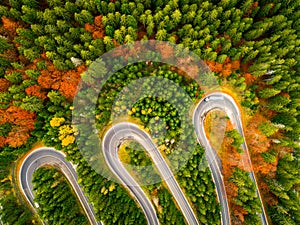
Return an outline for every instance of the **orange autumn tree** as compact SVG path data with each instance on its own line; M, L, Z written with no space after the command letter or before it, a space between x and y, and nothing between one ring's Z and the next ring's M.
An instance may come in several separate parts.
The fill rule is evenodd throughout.
M232 208L232 210L233 212L236 217L242 222L244 222L245 218L243 217L249 213L241 206L237 205L236 205ZM239 223L239 221L235 221L238 223Z
M10 146L14 148L19 147L26 143L26 142L30 136L30 135L27 128L23 127L14 126L11 131L12 132L9 132L7 137L6 139L6 143Z
M20 23L13 20L13 19L5 17L4 15L2 18L2 22L3 28L7 31L8 35L13 36L15 36L17 34L16 30L21 27Z
M41 71L41 73L39 77L38 78L38 83L42 88L47 89L53 89L58 90L60 85L60 82L62 74L61 74L62 72L55 68L55 67L52 63L48 62L48 64L47 69Z
M85 30L89 32L90 33L92 33L93 39L102 38L104 38L105 34L104 25L102 23L102 15L101 15L94 17L94 24L92 24L86 23L84 26Z
M7 91L11 83L10 84L10 80L9 82L8 80L4 78L0 78L0 92L4 92Z
M80 74L84 71L85 67L83 66L81 66L75 70L72 70L67 72L63 74L60 87L59 90L67 99L73 99L74 96L77 88L77 86L80 80Z
M20 44L14 41L14 38L17 34L17 29L23 27L21 23L21 22L13 20L12 18L7 18L9 17L1 16L2 26L0 26L0 29L1 35L5 36L8 40L8 43L13 44L13 46L16 48L11 48L5 49L1 55L3 57L10 62L21 61L23 64L26 60L27 59L23 56L19 54L17 49L20 45Z
M241 156L231 144L231 142L234 140L226 135L223 138L219 153L218 153L220 158L222 162L222 173L224 177L224 182L226 190L226 194L228 199L229 204L231 205L232 201L238 194L238 188L234 183L229 181L229 179L232 175L233 173L233 169L240 166L241 158ZM224 129L227 131L234 129L229 119L226 123L226 127ZM205 131L209 134L211 133L207 130ZM210 126L213 125L212 123Z
M268 138L263 134L261 132L258 128L258 126L262 123L267 121L261 114L257 113L251 118L251 120L245 130L245 134L246 138L248 141L248 145L252 154L262 153L263 152L267 151L270 145Z
M26 94L29 95L35 96L42 99L43 100L45 100L47 97L46 92L42 91L40 86L38 85L35 85L31 86L25 89Z
M256 113L252 118L247 127L245 130L245 135L248 142L247 142L251 156L253 168L255 173L261 173L262 175L266 175L270 173L274 173L276 171L277 161L273 163L269 163L265 161L261 155L261 153L267 152L269 148L270 149L271 144L269 139L268 139L266 135L262 134L262 133L258 128L260 124L267 121L267 119L263 117L260 113Z
M19 107L15 106L11 106L4 110L0 110L0 126L3 124L8 123L12 124L12 127L7 136L8 137L1 137L0 140L0 145L5 146L3 145L7 144L10 146L15 148L20 146L24 144L30 136L30 132L34 130L35 114L36 113L29 112Z
M0 147L1 147L5 146L6 142L6 138L2 136L0 136Z
M213 72L220 73L223 77L227 77L229 76L238 69L240 68L240 60L237 60L231 61L230 57L227 57L224 62L223 64L213 61L205 60L205 62Z
M239 152L237 146L233 145L234 140L235 139L227 135L224 138L221 148L222 170L226 192L231 211L234 213L232 217L233 223L238 222L236 223L244 222L245 216L250 213L244 208L236 203L236 198L238 194L239 189L237 185L230 180L236 168L239 168L244 171L250 171L251 169L250 165L248 162L248 155L244 152ZM227 121L226 131L232 131L234 128L230 120Z
M253 83L256 79L257 78L252 75L253 74L248 73L244 73L243 76L245 79L246 84L249 85Z
M59 90L68 100L72 100L75 94L77 87L78 84L80 80L80 74L86 70L86 66L82 65L73 70L65 71L61 71L56 68L55 67L52 63L48 62L48 66L47 69L41 71L41 75L38 78L38 83L42 88L46 89L50 89Z
M226 135L224 138L222 145L222 160L224 165L223 172L226 177L230 177L232 175L233 171L233 169L237 167L243 169L245 169L242 161L242 157L241 153L238 152L236 147L233 147L231 144L234 140ZM230 131L234 129L232 124L231 123L230 119L227 123L226 130L226 131Z

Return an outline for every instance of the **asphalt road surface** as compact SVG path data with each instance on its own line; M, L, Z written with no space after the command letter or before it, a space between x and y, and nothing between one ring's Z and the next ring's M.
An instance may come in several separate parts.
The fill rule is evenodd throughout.
M73 165L65 159L65 155L61 152L50 148L43 147L35 150L30 153L24 160L21 166L19 173L19 181L21 189L28 202L29 202L33 209L36 209L34 199L32 180L32 178L34 171L43 166L48 165L54 166L60 170L66 177L70 183L80 201L83 208L91 224L98 225L103 224L96 221L92 207L89 203L77 181L77 175Z

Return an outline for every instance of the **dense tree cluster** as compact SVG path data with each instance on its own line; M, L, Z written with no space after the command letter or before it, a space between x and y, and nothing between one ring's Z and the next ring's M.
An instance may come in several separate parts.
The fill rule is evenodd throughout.
M81 162L78 167L77 170L80 176L78 181L84 188L85 193L89 196L90 201L93 203L97 219L102 222L108 224L146 224L146 220L144 215L141 209L137 207L137 203L131 198L126 190L120 185L98 174L85 162ZM82 156L78 159L82 160ZM77 153L79 151L77 148Z
M195 209L196 210L199 221L204 224L219 224L221 219L220 216L220 206L217 202L217 198L215 190L215 185L212 180L211 175L206 158L204 153L204 149L199 145L197 145L193 154L193 155L177 174L178 179Z
M211 113L211 117L216 115L221 119L217 120L220 124L224 120L223 124L225 135L222 137L222 133L218 130L221 129L217 126L214 132L220 132L221 134L215 138L224 138L218 153L222 162L222 171L226 192L231 213L231 218L233 223L257 224L261 224L261 219L257 216L261 211L261 204L256 192L257 188L251 177L249 172L252 172L252 167L247 159L248 157L247 152L243 151L241 146L244 142L244 138L239 133L237 129L233 129L233 125L228 118L220 115L224 115L220 113L216 114ZM270 171L268 163L260 162L264 170L268 172ZM264 152L264 153L267 158L267 152ZM213 126L216 123L212 123ZM213 129L211 126L210 130ZM262 156L261 159L263 162Z
M260 1L246 0L199 1L195 0L131 0L106 1L102 0L81 1L33 0L5 0L0 3L0 134L1 184L1 199L8 204L0 203L4 208L1 213L3 221L12 224L25 224L33 220L27 218L28 213L11 193L12 186L8 178L12 162L31 148L36 141L42 141L46 145L61 149L68 153L67 158L78 165L79 178L94 205L97 216L106 224L134 224L138 221L145 225L145 219L141 211L123 187L108 180L94 172L84 160L74 139L75 132L71 126L72 112L72 102L80 77L88 87L103 77L105 72L100 70L96 77L90 73L83 73L91 63L101 55L117 46L139 40L154 39L176 43L182 51L191 50L204 60L218 79L220 85L228 86L238 93L242 105L250 118L246 131L246 137L250 150L255 172L261 177L261 188L268 203L269 218L276 224L299 224L299 140L300 136L299 109L299 50L300 6L299 1L264 0ZM182 129L187 129L186 138L193 146L189 128L184 127L180 117L181 110L167 100L153 96L143 98L130 106L128 100L114 102L119 92L130 83L139 78L151 77L168 79L173 81L185 90L188 96L177 96L176 99L195 102L202 96L203 92L196 83L186 78L181 71L168 65L154 63L150 65L141 62L118 71L106 84L99 96L98 105L95 110L97 126L100 132L110 123L111 109L115 116L124 113L131 118L138 121L154 136L161 137L161 133L166 129L166 137L155 141L166 155L176 152L174 168L180 167L180 155L187 156L182 149L175 149L180 134L184 133ZM185 167L178 173L178 177L199 216L199 220L204 223L215 224L219 219L217 206L213 192L214 188L209 172L193 169L202 156L201 150L187 162L191 167ZM94 136L88 137L80 134L88 150L96 149ZM168 218L176 211L172 202L167 204L172 210L160 218L165 224L172 223ZM169 201L170 197L166 189L158 193L161 202ZM144 162L139 154L131 154L131 158L137 165ZM164 58L177 53L164 48L159 57ZM241 157L230 147L228 159L235 163L234 157ZM256 221L255 216L250 215L245 217L244 224L252 224ZM16 207L14 217L6 217L10 207ZM234 131L230 134L234 139L233 145L241 144ZM123 214L118 206L120 202L127 207ZM159 82L162 95L170 95L163 91L163 83ZM149 79L147 85L153 87L157 84ZM204 213L201 204L209 208ZM118 65L118 61L112 61L111 65Z
M18 204L18 201L15 196L12 193L8 195L5 198L0 200L0 204L3 208L1 211L1 221L7 224L22 224L27 225L34 224L38 224L37 221L33 220L32 218L32 214L29 209L28 209L23 205Z
M80 204L76 199L75 195L63 174L54 168L46 168L42 167L35 171L33 176L33 180L34 190L35 196L34 201L38 203L39 207L38 209L41 219L49 224L67 224L65 223L84 225L89 223L87 219L79 205ZM56 202L53 204L51 203Z
M270 192L275 195L278 199L278 204L272 206L270 209L272 221L278 224L298 224L300 220L299 214L300 208L300 202L298 192L296 188L299 183L299 174L300 168L299 161L295 160L295 156L292 154L288 154L279 162L277 172L277 179L267 179L266 181L268 184Z
M177 209L171 194L163 187L159 189L158 196L158 202L159 206L157 208L158 211L162 213L159 214L159 217L160 223L167 224L184 224L184 218L183 216Z
M248 173L238 168L235 168L233 173L229 180L235 184L238 189L237 192L237 196L234 197L232 202L236 205L242 207L240 212L238 212L239 219L247 224L255 225L256 224L262 224L257 214L261 213L260 202L256 192L256 188L253 182L250 178ZM246 216L243 216L243 210L247 211L245 212Z
M203 147L202 149L198 144L192 156L188 161L179 171L176 175L180 185L191 201L192 206L196 212L200 222L208 224L220 224L220 212L219 205L216 204L217 198L215 192L215 187L211 178L211 174L205 157ZM165 188L163 183L155 183L155 184L144 186L144 189L152 195L153 202L157 209L160 222L166 224L182 224L183 217L179 209L177 209L173 199L170 194ZM126 151L130 158L128 163L135 166L134 171L138 179L145 183L150 182L157 179L158 174L154 168L153 168L151 160L144 151L142 146L141 146L135 142L132 142L126 146ZM158 205L156 205L155 199L159 197ZM177 220L172 220L173 218L177 218ZM138 166L141 166L140 170ZM163 200L159 199L163 198Z
M232 129L234 130L227 131L226 134L229 137L233 139L233 141L231 143L232 146L238 149L238 150L241 154L242 150L240 148L243 143L244 143L244 139L243 138L236 129Z

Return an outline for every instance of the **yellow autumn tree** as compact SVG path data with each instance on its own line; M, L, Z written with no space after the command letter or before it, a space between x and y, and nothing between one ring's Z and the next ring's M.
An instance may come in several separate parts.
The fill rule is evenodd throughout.
M75 142L75 138L74 133L75 133L75 129L72 125L64 124L65 120L63 117L53 117L50 121L50 126L59 130L58 137L61 142L62 146L67 146Z
M58 127L63 123L65 122L65 119L61 117L53 117L50 122L50 126L54 128L54 127Z
M71 125L64 125L60 127L59 128L59 140L61 140L62 146L68 146L70 144L74 143L75 139L74 135L75 131L75 128Z

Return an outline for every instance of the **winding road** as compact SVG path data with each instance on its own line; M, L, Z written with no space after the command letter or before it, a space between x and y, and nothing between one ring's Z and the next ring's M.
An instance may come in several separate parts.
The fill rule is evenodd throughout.
M207 161L211 171L214 182L216 187L216 191L219 202L221 206L221 221L223 225L228 225L231 223L230 216L229 205L227 199L225 187L222 174L222 165L221 161L216 152L211 146L207 137L205 133L204 124L205 117L208 112L213 109L211 104L207 100L211 97L207 97L201 100L196 107L194 111L193 117L193 121L196 132L197 137L199 144L205 148L205 152Z
M186 220L189 225L195 225L199 224L197 218L183 192L182 191L173 174L160 152L152 140L149 134L142 130L137 125L127 122L119 123L110 128L103 138L102 147L106 161L110 168L121 181L125 185L126 185L141 205L149 224L154 225L159 223L155 210L150 201L138 184L131 176L123 165L118 155L119 145L125 140L134 140L140 143L148 153L162 176L163 179L166 183L179 206Z
M115 125L106 132L102 142L102 148L107 164L121 182L128 188L142 208L146 216L148 223L152 225L158 225L159 223L154 207L144 192L139 185L128 172L120 160L118 154L119 146L126 140L133 140L139 142L148 153L168 186L189 225L197 225L199 223L195 214L177 182L172 172L161 154L151 139L150 135L133 123L123 122ZM223 225L230 225L230 213L223 178L221 171L222 165L216 151L212 149L206 136L204 128L204 120L207 113L212 110L219 109L227 113L228 116L245 141L239 109L233 99L227 94L220 92L215 92L208 95L198 103L194 111L193 120L197 136L199 142L205 149L207 160L212 173L213 179L216 185L218 199L221 205L221 221ZM50 148L41 148L30 153L23 162L19 175L20 186L29 203L34 207L34 199L31 182L33 172L38 168L44 165L53 165L59 168L65 175L70 182L76 193L84 209L87 214L91 224L102 224L95 220L93 209L88 203L87 199L84 195L77 182L77 175L72 164L66 161L63 153L54 150ZM260 216L263 225L268 225L264 208L263 206ZM241 146L248 155L249 165L252 165L246 142ZM250 171L250 177L258 188L254 173ZM262 204L261 196L258 189L256 191Z
M234 128L236 128L244 140L244 142L241 147L245 151L247 155L248 165L250 165L251 169L249 176L256 186L256 192L260 200L262 213L259 214L259 216L263 225L268 225L268 223L265 210L263 206L263 202L259 191L257 182L252 167L251 159L245 139L241 118L241 114L237 105L232 97L222 92L215 92L208 95L199 102L196 107L194 111L193 120L196 131L197 137L199 142L205 149L206 155L210 169L211 169L214 181L216 185L217 192L218 198L222 208L221 213L221 219L223 225L230 224L230 215L228 203L226 196L225 186L223 181L223 177L221 171L222 165L220 159L217 154L215 150L210 145L205 133L204 126L204 121L207 113L215 109L223 110L228 116L233 124Z
M52 148L42 147L31 152L23 161L19 171L19 184L23 193L25 197L34 210L35 206L34 198L32 180L34 171L43 166L50 165L55 167L59 169L65 176L68 180L77 196L89 220L92 225L99 225L103 223L97 222L95 218L93 209L91 204L89 204L87 199L77 181L77 175L76 171L73 166L70 162L66 161L65 156L63 153Z

